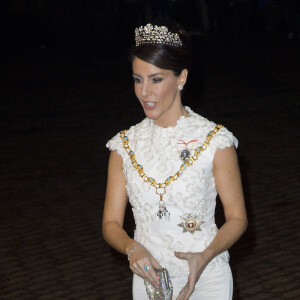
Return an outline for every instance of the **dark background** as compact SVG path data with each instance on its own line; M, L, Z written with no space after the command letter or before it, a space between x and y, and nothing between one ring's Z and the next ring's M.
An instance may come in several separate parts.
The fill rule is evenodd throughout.
M131 276L126 257L111 249L101 237L101 222L105 190L108 153L104 144L120 130L138 122L143 118L143 113L133 93L130 64L127 59L127 51L133 40L135 27L158 17L165 19L172 18L183 24L193 37L193 67L183 94L183 102L207 118L224 125L239 138L238 152L249 219L249 228L242 238L231 250L231 262L235 283L234 299L299 299L299 150L299 8L296 1L110 1L37 1L0 1L1 44L0 175L0 299L131 299ZM132 234L135 225L129 208L124 227ZM217 224L223 224L222 209L218 201Z

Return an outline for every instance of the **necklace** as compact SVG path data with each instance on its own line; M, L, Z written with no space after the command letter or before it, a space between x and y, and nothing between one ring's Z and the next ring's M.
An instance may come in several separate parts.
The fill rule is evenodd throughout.
M130 149L128 136L127 138L126 134L127 130L124 130L119 133L123 143L123 147L130 158L133 167L138 171L139 175L144 181L148 183L155 188L156 194L160 196L159 205L159 209L156 214L159 220L164 221L169 220L170 214L165 205L163 198L163 196L166 192L166 187L179 178L181 172L187 167L192 165L198 159L200 155L208 146L213 137L223 126L218 124L215 128L208 133L206 139L201 146L197 147L194 152L193 156L189 155L188 159L184 161L181 165L179 169L173 176L169 176L163 183L157 183L155 179L146 175L142 166L136 161L134 152Z

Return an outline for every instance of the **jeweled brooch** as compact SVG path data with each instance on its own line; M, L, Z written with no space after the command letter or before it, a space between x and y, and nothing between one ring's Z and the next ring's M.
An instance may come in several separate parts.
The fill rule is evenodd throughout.
M197 140L191 140L187 142L186 142L183 140L178 140L177 145L177 151L178 149L180 159L184 162L189 161L189 160L191 156L191 151L196 149L191 149L191 147L195 142L196 144Z
M200 225L201 226L204 222L199 220L199 216L193 216L190 214L189 214L185 216L180 216L182 223L178 224L178 226L183 228L183 232L191 232L192 234L196 231L201 231Z
M180 157L182 161L188 161L191 155L189 150L185 149L180 152Z

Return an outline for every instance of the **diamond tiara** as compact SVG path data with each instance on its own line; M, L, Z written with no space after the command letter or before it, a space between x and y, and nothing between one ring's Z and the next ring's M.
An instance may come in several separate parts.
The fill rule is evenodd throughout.
M135 36L136 46L140 46L144 44L159 44L171 46L176 47L182 47L182 42L180 39L179 35L176 33L169 32L167 27L165 26L160 26L149 24L145 25L147 26L141 26L135 29Z

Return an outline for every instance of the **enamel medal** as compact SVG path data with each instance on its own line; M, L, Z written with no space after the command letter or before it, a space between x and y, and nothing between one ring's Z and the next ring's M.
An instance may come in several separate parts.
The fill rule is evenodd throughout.
M177 147L177 148L179 152L179 156L182 161L185 162L189 161L189 160L191 157L192 145L198 140L191 140L187 142L186 142L183 140L178 140Z
M185 162L186 161L188 161L191 155L189 150L185 149L180 152L180 156L181 160Z

